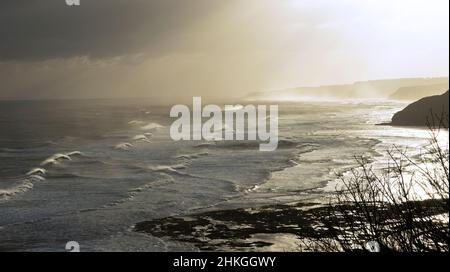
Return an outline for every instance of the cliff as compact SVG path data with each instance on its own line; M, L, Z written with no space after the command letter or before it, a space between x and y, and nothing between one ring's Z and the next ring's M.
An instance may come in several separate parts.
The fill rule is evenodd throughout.
M399 89L389 97L389 99L396 100L417 100L424 97L436 95L440 94L444 91L448 89L449 85L448 82L446 83L437 84L429 85L415 86L403 87Z
M404 126L424 126L431 125L435 126L439 125L438 120L440 116L444 116L445 118L443 126L447 128L450 126L448 121L449 115L449 91L441 95L432 96L423 98L409 105L403 110L397 113L393 116L391 125ZM434 116L434 124L432 122Z

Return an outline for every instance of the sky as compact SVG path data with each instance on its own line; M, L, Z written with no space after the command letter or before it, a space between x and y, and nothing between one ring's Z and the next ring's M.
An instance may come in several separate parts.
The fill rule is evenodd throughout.
M449 76L449 0L135 0L81 0L81 6L67 6L64 0L1 0L0 5L0 99L31 99L149 97L165 100L196 96L213 97L239 97L256 91L275 90L295 87L347 83L362 80L413 77Z

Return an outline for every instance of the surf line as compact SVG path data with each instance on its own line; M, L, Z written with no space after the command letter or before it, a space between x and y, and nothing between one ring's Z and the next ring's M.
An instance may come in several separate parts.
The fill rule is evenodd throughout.
M278 105L270 105L267 113L267 105L225 105L223 109L217 105L211 104L202 106L202 97L193 97L192 110L186 105L176 105L171 108L170 113L170 117L178 119L173 122L170 128L170 137L175 141L198 141L202 140L211 141L254 141L258 140L261 142L259 146L259 151L275 151L278 147ZM204 119L207 119L204 123Z

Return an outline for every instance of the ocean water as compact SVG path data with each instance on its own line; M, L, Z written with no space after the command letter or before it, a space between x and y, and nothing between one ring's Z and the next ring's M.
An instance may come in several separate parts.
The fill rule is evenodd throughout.
M390 120L392 114L404 107L406 103L381 101L311 102L280 103L279 116L280 146L275 152L260 152L258 142L207 142L203 141L173 142L169 136L169 128L173 119L169 118L170 107L153 105L152 101L138 100L75 100L70 101L0 101L0 251L64 251L67 241L78 241L82 251L151 251L196 250L192 245L165 240L133 232L132 228L135 223L146 220L198 212L203 209L226 209L302 201L320 201L334 186L337 173L344 173L355 166L354 155L370 155L381 168L386 159L385 151L394 144L416 150L427 143L428 131L418 128L399 128L375 125Z

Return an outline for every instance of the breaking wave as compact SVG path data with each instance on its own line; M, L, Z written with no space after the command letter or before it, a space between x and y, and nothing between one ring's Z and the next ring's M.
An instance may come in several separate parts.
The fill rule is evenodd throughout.
M68 161L72 160L72 157L79 156L83 156L83 153L79 151L72 151L74 152L64 153L58 153L51 156L45 160L41 163L41 166L51 165L55 165L60 163L61 161L68 160Z
M36 174L45 175L46 173L46 169L42 168L35 168L31 169L29 172L28 171L26 175L32 175Z
M131 149L130 148L134 147L134 145L130 143L126 142L122 142L124 143L120 143L114 146L114 149L123 150L127 151Z
M45 177L41 174L27 174L26 176L22 178L20 182L19 182L15 185L9 188L5 189L0 189L0 200L7 200L12 197L19 194L24 193L33 188L35 182L44 181Z
M44 181L46 180L45 176L47 175L47 169L43 167L44 166L49 166L58 164L62 161L67 160L72 160L72 157L83 156L83 153L79 151L74 151L66 153L58 153L51 156L42 162L41 165L42 167L37 167L33 168L26 173L23 177L20 177L18 182L14 185L9 188L4 189L0 189L0 200L6 200L10 198L19 194L24 193L30 190L34 187L34 183Z
M210 155L209 154L208 152L201 152L203 153L186 154L180 155L175 158L179 159L190 160L195 159L206 156Z
M186 169L187 167L187 165L183 164L178 164L174 165L163 165L149 166L148 169L154 172L173 173L182 175L185 174L178 171L179 170Z
M7 189L0 189L0 199L2 200L6 200L18 194L23 193L33 188L33 181L28 179L25 179L24 181L19 184Z
M143 121L137 120L133 120L129 122L128 123L128 124L133 125L142 125L146 123Z
M149 143L150 141L150 140L147 135L141 134L139 135L137 135L132 138L133 141L141 141Z
M161 178L155 181L150 182L136 188L134 188L128 191L128 196L122 199L120 199L111 203L104 205L103 208L109 208L114 207L132 200L140 193L141 193L153 188L162 186L175 182L174 178L164 173L160 173Z
M153 130L163 128L163 126L157 123L149 123L146 125L141 127L142 130Z

